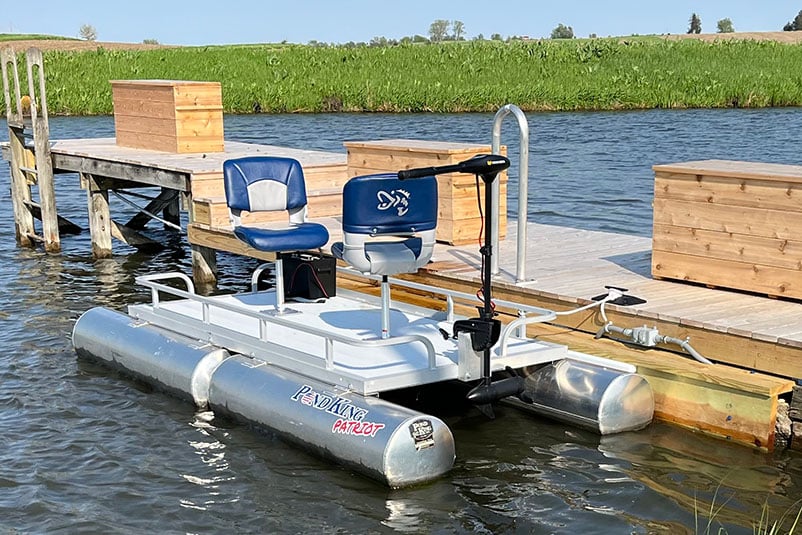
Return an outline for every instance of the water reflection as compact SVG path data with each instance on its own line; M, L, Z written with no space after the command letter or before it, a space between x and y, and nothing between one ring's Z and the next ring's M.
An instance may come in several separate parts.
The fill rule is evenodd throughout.
M221 488L226 483L235 481L236 477L229 470L230 466L226 458L226 443L217 439L215 435L220 433L225 440L226 434L212 425L214 415L211 411L196 412L190 426L196 429L199 435L198 440L190 440L188 443L199 457L203 466L199 466L197 472L193 474L185 473L181 475L186 481L200 488L191 487L190 497L179 500L182 507L205 511L214 506L230 504L238 502L240 498L234 490L234 496L226 497L228 493Z
M679 433L673 427L657 422L642 432L602 437L598 448L606 458L629 462L628 476L676 503L689 512L709 517L711 511L720 511L716 522L727 521L729 533L736 533L737 526L749 527L760 519L765 504L769 505L771 519L777 519L787 510L798 507L799 484L785 469L784 463L772 465L775 456L722 441L714 441L700 434L691 432Z

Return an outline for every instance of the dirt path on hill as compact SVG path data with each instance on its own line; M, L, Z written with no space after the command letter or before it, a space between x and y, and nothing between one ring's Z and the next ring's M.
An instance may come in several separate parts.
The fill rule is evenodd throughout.
M775 32L743 32L703 34L679 34L666 36L667 39L675 40L680 39L698 39L708 41L736 39L741 40L751 40L764 41L771 40L787 44L796 44L802 42L802 31L777 31Z
M30 47L36 47L43 51L59 50L64 51L82 51L95 50L99 48L122 50L149 50L169 47L169 45L134 43L104 42L94 41L72 40L10 40L8 41L0 41L0 49L4 48L8 46L13 47L15 51L20 52L27 50Z

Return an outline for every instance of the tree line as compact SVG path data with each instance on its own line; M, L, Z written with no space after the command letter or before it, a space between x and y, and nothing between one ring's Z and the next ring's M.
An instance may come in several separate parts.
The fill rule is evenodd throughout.
M466 30L465 25L462 21L456 20L437 19L430 24L428 32L428 38L422 35L407 36L400 39L391 39L381 36L374 37L369 43L356 43L352 41L343 45L347 47L368 46L378 47L417 43L436 43L448 41L466 41ZM560 23L551 31L550 39L574 39L573 27ZM83 24L79 30L79 37L85 40L94 41L97 37L97 30L91 24ZM702 30L702 23L700 18L694 11L689 20L688 34L700 34ZM783 31L802 31L802 9L794 18L783 26ZM717 33L731 33L735 31L731 18L724 18L717 21ZM504 41L502 35L498 33L493 33L489 40ZM508 36L507 41L528 39L528 36L513 36ZM308 44L312 46L328 46L327 43L312 40ZM142 42L149 44L159 44L156 39L146 39ZM486 40L480 32L473 40ZM596 34L592 33L588 37L597 38Z

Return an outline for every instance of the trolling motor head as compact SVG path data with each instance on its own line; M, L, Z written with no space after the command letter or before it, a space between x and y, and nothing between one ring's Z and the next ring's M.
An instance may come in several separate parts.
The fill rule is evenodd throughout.
M483 306L479 308L480 317L457 321L454 325L454 338L461 332L470 334L472 347L474 351L483 353L482 381L469 392L467 398L489 417L493 417L492 403L504 397L522 395L524 388L523 379L515 374L506 379L492 381L490 350L497 342L500 335L500 321L494 317L491 293L491 274L490 269L492 253L492 231L490 221L485 226L485 244L479 249L482 256L482 282ZM476 156L453 165L410 169L397 172L400 180L425 177L448 173L469 173L481 178L485 185L485 216L490 218L491 211L497 209L493 205L490 185L496 178L498 174L510 166L510 160L504 156L492 154Z
M506 169L510 166L510 160L504 156L491 154L485 155L478 155L453 165L409 169L398 171L398 178L401 180L411 179L450 173L466 173L480 176L487 183L492 182L500 172Z

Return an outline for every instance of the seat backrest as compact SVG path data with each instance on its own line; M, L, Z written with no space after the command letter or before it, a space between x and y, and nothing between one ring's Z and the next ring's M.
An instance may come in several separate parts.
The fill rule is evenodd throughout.
M298 161L291 158L263 156L251 156L235 159L226 160L223 165L224 183L227 203L233 217L238 219L241 211L255 212L262 211L289 211L290 220L297 223L303 223L307 201L305 183L302 167Z
M437 183L434 177L402 181L398 179L396 174L387 173L354 177L346 183L343 192L343 233L377 235L402 235L436 229L438 203L437 196Z
M403 181L399 180L395 174L379 174L355 177L347 182L343 191L343 242L332 246L332 252L358 270L367 273L386 275L415 271L428 262L434 249L438 207L436 178L432 177Z

